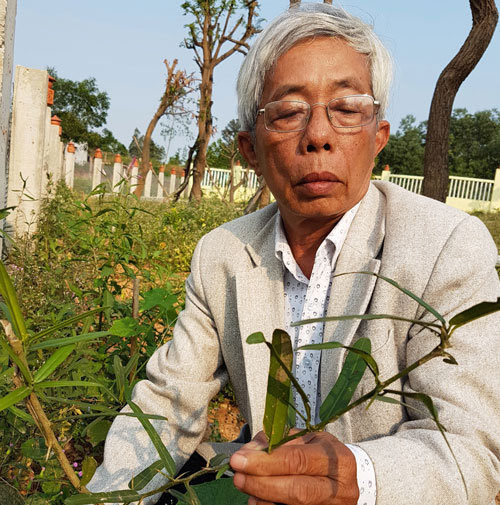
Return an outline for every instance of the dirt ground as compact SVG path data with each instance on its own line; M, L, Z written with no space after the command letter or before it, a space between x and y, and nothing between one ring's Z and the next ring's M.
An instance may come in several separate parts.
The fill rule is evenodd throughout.
M237 438L241 428L245 422L241 416L238 407L232 403L229 399L225 399L211 408L208 415L209 423L206 434L206 439L210 438L213 441L231 441Z

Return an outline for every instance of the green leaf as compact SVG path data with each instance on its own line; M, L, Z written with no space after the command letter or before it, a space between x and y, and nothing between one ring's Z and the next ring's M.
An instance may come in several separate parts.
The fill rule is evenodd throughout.
M401 291L414 300L432 314L443 324L441 325L446 325L446 322L444 318L438 311L416 295L410 291L408 289L404 288L395 281L391 279L374 272L366 271L362 271L358 272L351 272L334 275L334 277L339 276L350 274L362 274L371 275L381 279L387 282L395 287Z
M202 505L246 505L248 501L248 496L240 491L235 487L231 478L224 478L193 486L192 489L195 490L201 504Z
M212 458L209 463L211 467L215 467L220 465L226 460L230 457L229 456L225 454L218 454Z
M111 333L108 331L101 331L99 332L95 332L83 334L75 336L61 338L48 340L32 345L29 349L30 351L34 350L51 348L64 346L76 343L87 342L108 336Z
M231 469L229 463L227 463L221 467L218 471L215 478L216 478L216 480L220 479L225 473L227 471Z
M99 419L90 424L87 429L86 434L89 440L93 447L96 447L100 442L104 441L111 426L111 422L109 420Z
M4 300L9 310L12 321L13 329L17 337L23 342L24 342L28 335L25 323L19 304L16 293L11 280L2 261L0 261L0 294Z
M288 416L288 403L290 395L291 382L289 377L284 369L285 366L291 371L293 360L293 354L292 347L289 335L283 330L276 329L273 333L272 342L272 347L275 352L271 353L269 370L267 391L264 416L263 422L264 430L269 441L269 451L284 437L288 429L286 421ZM281 358L281 362L276 359L276 355Z
M174 489L169 489L168 492L170 494L175 498L177 499L177 504L180 505L190 505L189 498L184 494Z
M61 348L54 352L44 364L37 372L34 377L34 382L36 383L41 382L54 372L67 358L73 351L77 347L73 344Z
M94 309L72 317L60 322L53 326L49 328L39 332L30 338L30 342L33 342L48 335L52 334L61 329L68 326L72 326L76 323L91 316L104 310L104 307L100 307L95 309Z
M178 301L177 295L171 293L171 289L159 288L155 288L148 291L143 294L143 299L140 304L140 310L145 311L149 310L155 307L160 307L162 310L167 311L172 308Z
M23 362L15 353L8 343L4 339L0 334L0 345L4 351L17 366L23 377L25 381L29 384L31 383L33 379L30 371Z
M262 332L256 332L247 337L246 342L248 344L254 344L265 343L266 341Z
M26 423L28 423L34 426L36 426L36 424L32 417L28 414L22 410L12 405L7 409L11 412L17 417Z
M379 374L379 369L377 363L370 353L363 350L355 347L345 346L338 342L325 342L327 343L303 345L298 348L298 350L319 350L330 349L343 348L356 354L360 356L366 363L376 378Z
M97 468L97 461L91 456L86 456L82 463L82 477L80 480L81 485L85 486L89 483L95 472Z
M376 395L374 398L374 400L383 402L387 403L400 405L402 403L394 398L380 395Z
M154 428L149 420L142 415L144 414L138 405L131 401L126 401L135 414L149 436L159 455L169 475L173 477L176 472L176 467L175 463L156 430Z
M367 363L362 357L355 353L349 351L346 358L342 369L336 382L319 409L319 415L322 422L325 422L339 414L342 410L348 406L358 385L362 378L366 369ZM367 338L361 338L353 344L352 349L358 349L368 354L371 350L371 341Z
M140 325L137 320L131 317L126 317L121 319L114 321L109 331L110 334L115 335L126 338L139 335L149 327Z
M122 402L124 399L125 386L126 378L123 365L118 355L116 353L113 360L113 369L115 376L117 389L120 402Z
M141 472L136 476L131 479L128 485L130 489L138 491L144 488L165 466L162 460L160 459L149 466Z
M479 304L473 306L457 314L449 320L450 327L454 325L455 329L468 323L472 321L496 312L500 310L500 298L498 298L496 302L483 302Z
M24 442L21 446L21 453L26 457L34 460L39 462L44 461L47 455L47 447L43 438L36 439L30 439Z
M63 387L105 387L104 385L97 382L85 381L58 380L60 381L43 381L35 384L34 390L37 390L46 388Z
M65 499L65 505L90 505L102 503L127 503L137 501L141 499L141 495L137 492L132 490L119 490L119 491L99 493L83 494L74 495Z
M5 396L0 399L0 411L1 411L21 401L29 395L32 391L32 389L28 387L21 387L9 393Z

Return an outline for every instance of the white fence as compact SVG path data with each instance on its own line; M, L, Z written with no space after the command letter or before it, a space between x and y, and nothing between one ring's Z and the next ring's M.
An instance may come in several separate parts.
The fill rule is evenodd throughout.
M492 211L500 209L500 167L496 172L494 180L480 179L464 177L450 176L450 180L446 202L448 204L466 211ZM420 194L422 190L423 176L416 176L395 174L391 174L390 170L383 170L381 177L382 180L387 180L400 186L412 192Z
M230 180L230 169L212 168L206 168L202 182L202 187L208 189L215 187L222 189L226 189L228 187ZM256 191L259 186L258 178L253 170L237 170L235 174L236 184L243 180L242 187L251 190Z

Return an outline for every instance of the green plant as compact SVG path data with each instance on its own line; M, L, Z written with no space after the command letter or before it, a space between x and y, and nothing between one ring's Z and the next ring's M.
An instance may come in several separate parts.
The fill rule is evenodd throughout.
M263 423L268 442L269 452L283 444L310 432L320 431L352 409L364 403L370 405L375 401L383 401L391 403L402 403L397 397L409 397L420 402L427 408L455 458L447 439L431 397L423 393L408 393L390 388L391 384L433 359L440 358L447 364L456 365L456 361L449 352L450 340L456 329L472 321L500 310L500 298L495 302L483 302L455 315L448 323L439 312L417 296L390 279L371 272L358 272L365 275L373 275L391 284L417 302L436 318L431 322L403 318L396 315L374 314L336 316L301 321L296 325L324 321L358 319L366 320L386 318L406 321L425 327L436 335L438 343L431 351L401 371L385 380L380 379L378 365L371 353L370 339L360 338L351 347L335 342L303 346L299 349L346 349L348 353L339 377L319 409L320 423L312 423L311 408L307 397L292 373L293 354L290 337L285 331L277 329L273 332L272 341L268 343L262 333L254 333L247 338L247 344L266 344L270 352L270 362L264 419ZM140 420L160 455L160 459L154 463L129 482L129 490L70 497L66 502L67 505L81 505L121 501L134 501L170 489L176 484L183 483L187 490L185 496L170 490L183 503L191 505L214 503L207 500L214 498L212 493L223 487L227 490L217 500L218 505L239 503L246 499L232 489L227 482L217 480L199 487L188 484L195 476L175 478L175 466L167 450L147 419ZM294 426L295 414L301 415L291 401L292 383L303 400L306 414L304 418L305 428L292 434L288 431ZM354 401L350 401L367 368L374 377L374 388ZM159 471L168 479L167 484L142 495L140 491ZM215 468L206 468L199 472L218 471L218 476L228 468L223 455L212 463ZM458 468L467 493L465 481L457 461ZM130 404L135 413L139 413L138 407Z

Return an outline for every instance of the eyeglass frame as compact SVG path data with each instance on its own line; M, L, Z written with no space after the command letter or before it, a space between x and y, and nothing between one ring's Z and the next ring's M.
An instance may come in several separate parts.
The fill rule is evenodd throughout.
M302 100L278 100L269 102L261 109L257 109L257 117L260 115L264 115L264 124L267 131L279 133L290 133L305 130L309 122L313 107L320 105L324 106L330 123L335 128L358 128L371 123L376 116L378 107L380 106L380 102L372 96L368 94L358 94L354 95L349 95L333 98L326 103L318 102L319 103L310 104ZM330 116L328 105L333 101L352 97L368 97L372 99L374 108L373 115L370 120L359 125L351 126L338 126L333 123L331 115ZM265 119L265 107L272 103L276 103L279 102L298 102L306 104L309 108L309 112L307 118L303 127L299 129L287 130L275 130L268 128Z

